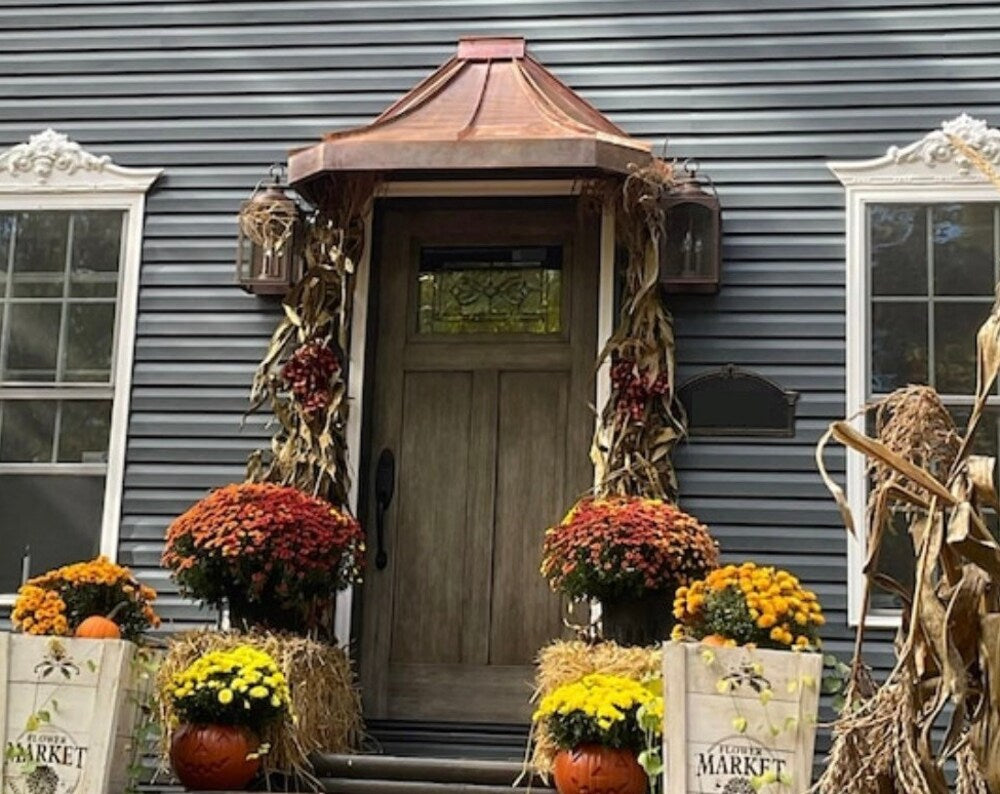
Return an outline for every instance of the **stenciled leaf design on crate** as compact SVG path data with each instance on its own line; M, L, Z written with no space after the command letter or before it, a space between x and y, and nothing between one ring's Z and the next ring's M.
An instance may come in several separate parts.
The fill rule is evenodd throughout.
M43 678L47 678L54 673L58 672L64 679L69 680L81 673L80 669L69 654L65 646L55 638L48 643L46 654L34 668L34 673Z

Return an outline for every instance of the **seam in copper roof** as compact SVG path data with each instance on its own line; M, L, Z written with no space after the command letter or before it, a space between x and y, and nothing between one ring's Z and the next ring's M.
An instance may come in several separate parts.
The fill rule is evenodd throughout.
M479 93L469 118L465 125L458 131L456 136L459 141L467 138L472 134L475 122L481 112L492 70L493 64L493 59L491 58L486 60L486 66L479 90Z
M514 70L514 74L528 100L544 115L556 125L584 135L594 133L593 129L575 120L545 96L544 91L532 77L519 65Z

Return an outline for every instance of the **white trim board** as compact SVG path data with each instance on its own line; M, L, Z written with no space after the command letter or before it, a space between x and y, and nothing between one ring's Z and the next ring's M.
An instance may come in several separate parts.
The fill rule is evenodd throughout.
M347 428L349 465L354 467L349 498L351 510L358 513L359 479L356 462L360 460L363 420L363 392L368 312L372 289L371 280L372 212L365 218L365 246L356 276L349 356L350 366L348 393L350 408ZM569 180L486 180L449 182L391 182L380 187L375 198L509 197L522 196L567 196L579 194L582 186L580 182ZM606 207L602 212L601 225L599 288L597 313L598 350L602 349L613 330L614 304L614 216ZM335 633L341 645L349 651L352 638L350 634L353 587L338 594L335 618ZM609 368L605 365L597 374L596 392L597 406L601 405L610 390Z
M848 417L860 411L868 398L868 284L866 216L868 203L997 202L1000 198L997 188L954 145L951 138L956 137L981 154L1000 171L1000 131L964 114L903 148L891 147L885 155L871 160L827 163L829 168L845 187L846 202L846 404ZM856 538L848 537L848 622L855 627L860 621L864 587L862 571L865 557L864 524L866 493L864 457L859 453L848 449L846 468L847 497L858 533ZM899 625L899 613L877 612L868 616L865 624L876 627L894 627ZM864 432L864 418L858 415L853 421L855 428Z
M125 211L115 324L111 382L112 409L101 533L100 552L112 559L117 559L134 352L145 201L146 193L163 170L128 168L116 165L106 156L93 155L65 136L47 128L24 143L0 153L0 210L42 210L109 209ZM13 596L0 594L0 606L13 603ZM30 389L36 397L48 392L44 387ZM68 473L80 468L67 465L64 470ZM3 389L15 397L16 388ZM59 388L53 387L52 396L58 396Z

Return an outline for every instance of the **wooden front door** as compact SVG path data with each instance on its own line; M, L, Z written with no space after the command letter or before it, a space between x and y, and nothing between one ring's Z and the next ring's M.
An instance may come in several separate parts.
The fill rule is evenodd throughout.
M381 207L377 225L376 320L373 326L375 384L370 412L365 517L370 547L361 610L361 676L367 717L467 722L522 723L528 718L534 657L541 646L564 633L562 604L538 573L543 533L588 486L593 476L588 454L593 422L598 254L598 221L578 213L575 200L507 200L503 203L394 203ZM386 449L394 459L394 489L387 509L383 509L385 567L376 566L379 505L375 497L376 468Z

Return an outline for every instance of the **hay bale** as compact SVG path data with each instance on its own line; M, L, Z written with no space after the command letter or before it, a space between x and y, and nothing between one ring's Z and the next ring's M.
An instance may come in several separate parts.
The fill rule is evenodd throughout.
M157 676L158 707L163 733L161 748L164 766L168 764L168 754L172 732L178 723L169 701L160 695L172 677L205 653L217 650L229 650L243 644L260 648L272 656L289 682L291 698L291 711L284 720L270 726L259 738L271 747L263 759L265 773L276 771L291 774L305 781L316 782L309 759L310 754L320 751L348 752L357 748L362 731L360 698L350 661L342 649L297 636L260 632L226 632L204 629L177 635L168 641L168 651Z
M535 694L532 701L538 701L562 685L573 683L590 674L597 673L627 677L641 680L660 677L662 668L662 653L660 647L624 647L612 642L603 642L592 645L581 641L556 641L541 650L538 657ZM535 724L532 731L533 745L531 767L545 779L550 773L558 748L551 739L544 724Z

